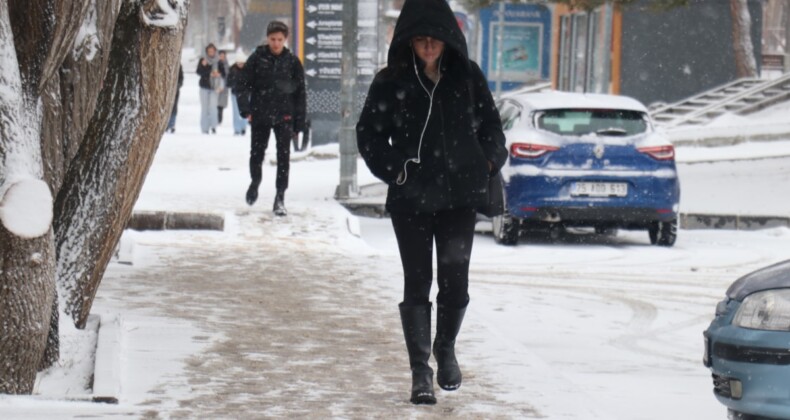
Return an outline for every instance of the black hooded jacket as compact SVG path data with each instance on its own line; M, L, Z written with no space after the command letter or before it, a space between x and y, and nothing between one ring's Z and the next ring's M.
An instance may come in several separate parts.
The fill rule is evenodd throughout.
M286 48L278 55L273 55L266 44L258 47L247 60L243 70L239 73L234 85L234 92L237 97L240 115L246 117L252 114L252 123L276 124L285 121L293 121L295 133L304 131L306 108L306 100L304 71L301 62Z
M373 174L388 184L387 211L427 213L456 208L479 208L487 203L488 178L504 165L507 155L501 122L486 80L477 64L468 59L465 39L450 8L444 0L406 0L397 22L388 56L388 66L377 74L371 86L356 129L360 153ZM440 64L441 76L436 86L422 71L423 65L411 50L410 41L416 35L429 36L443 41L445 45ZM432 105L429 92L435 88ZM419 158L419 163L406 160ZM420 150L420 136L424 133Z

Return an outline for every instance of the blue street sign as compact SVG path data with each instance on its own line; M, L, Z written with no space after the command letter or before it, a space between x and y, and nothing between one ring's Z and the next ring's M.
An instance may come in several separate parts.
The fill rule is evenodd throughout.
M529 81L548 79L550 70L551 36L551 13L546 6L536 5L506 4L505 8L501 47L499 32L500 26L499 5L493 5L480 11L481 37L482 44L481 67L489 80L490 87L494 89L496 78L499 73L497 51L502 51L501 63L502 89L507 90L515 88Z

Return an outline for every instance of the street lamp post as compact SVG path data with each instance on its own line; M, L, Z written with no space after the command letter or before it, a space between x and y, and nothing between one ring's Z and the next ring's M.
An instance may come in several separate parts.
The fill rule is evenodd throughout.
M341 125L339 142L340 150L340 182L336 191L336 199L346 199L358 194L357 175L357 157L358 153L355 128L356 119L355 96L355 87L357 75L357 52L358 46L357 27L358 5L356 0L343 0L343 43L341 71L342 75L341 84Z
M497 39L498 48L496 52L496 61L497 69L496 73L495 96L499 98L502 91L502 80L503 74L502 70L503 62L502 52L504 49L503 43L504 39L505 11L505 5L504 1L500 1L499 8L499 17Z
M203 46L205 47L210 42L209 33L208 9L208 0L202 0L201 8L203 25L203 35L204 39Z
M784 12L785 20L784 24L785 28L785 45L784 50L785 54L784 59L784 73L790 73L790 4L785 3L784 6Z

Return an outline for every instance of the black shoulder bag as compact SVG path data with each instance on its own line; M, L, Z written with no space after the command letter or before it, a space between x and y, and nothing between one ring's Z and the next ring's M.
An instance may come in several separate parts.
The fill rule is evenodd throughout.
M504 214L505 210L504 199L504 183L500 170L493 174L489 174L487 190L487 200L485 205L478 208L477 212L490 218ZM467 82L473 113L473 117L476 122L476 112L477 108L475 98L473 82L469 78Z

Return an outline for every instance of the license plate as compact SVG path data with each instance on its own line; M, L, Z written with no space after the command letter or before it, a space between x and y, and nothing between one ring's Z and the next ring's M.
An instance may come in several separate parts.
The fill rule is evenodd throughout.
M593 182L575 182L572 187L571 191L571 195L576 196L605 197L625 197L628 193L628 183L615 183Z

